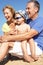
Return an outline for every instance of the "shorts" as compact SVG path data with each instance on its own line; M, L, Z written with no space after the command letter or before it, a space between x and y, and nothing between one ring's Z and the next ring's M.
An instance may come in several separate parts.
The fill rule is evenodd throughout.
M19 41L15 42L14 41L14 45L12 49L8 51L10 52L8 53L12 53L13 55L13 53L19 55L23 55L21 46L21 42L17 42ZM36 41L35 43L36 51L36 55L41 55L42 54L42 50L38 47ZM27 51L28 55L31 55L29 44L28 42L27 44Z

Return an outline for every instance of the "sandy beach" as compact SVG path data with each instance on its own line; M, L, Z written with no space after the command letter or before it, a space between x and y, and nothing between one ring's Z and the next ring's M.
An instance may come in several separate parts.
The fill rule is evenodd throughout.
M0 65L43 65L43 54L42 54L39 59L38 61L27 63L29 62L24 62L23 59L20 59L16 57L11 57L11 60L6 60L8 61L4 60L4 61L0 63Z

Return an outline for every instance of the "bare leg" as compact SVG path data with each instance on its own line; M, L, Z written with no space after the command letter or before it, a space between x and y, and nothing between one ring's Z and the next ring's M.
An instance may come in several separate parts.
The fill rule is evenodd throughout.
M36 52L35 43L33 39L30 39L29 42L30 47L31 55L32 56L34 60L38 60L38 56L36 56Z
M27 47L27 42L25 41L24 40L21 44L22 49L23 53L23 55L24 59L28 62L34 61L31 56L28 55L26 47Z
M0 61L2 61L7 53L8 53L8 42L4 43L3 42L0 48Z
M9 47L13 48L12 47L14 46L14 42L9 42Z

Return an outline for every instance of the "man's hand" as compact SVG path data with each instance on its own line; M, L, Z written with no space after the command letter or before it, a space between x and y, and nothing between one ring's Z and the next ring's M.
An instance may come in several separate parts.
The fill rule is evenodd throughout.
M11 42L12 40L11 39L12 35L5 35L3 36L2 37L2 42Z

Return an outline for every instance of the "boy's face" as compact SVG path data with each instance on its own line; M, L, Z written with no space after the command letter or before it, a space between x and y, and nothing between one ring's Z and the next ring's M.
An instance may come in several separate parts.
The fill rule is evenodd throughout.
M19 24L21 24L23 22L23 18L20 14L16 14L15 19L16 19L16 23Z

